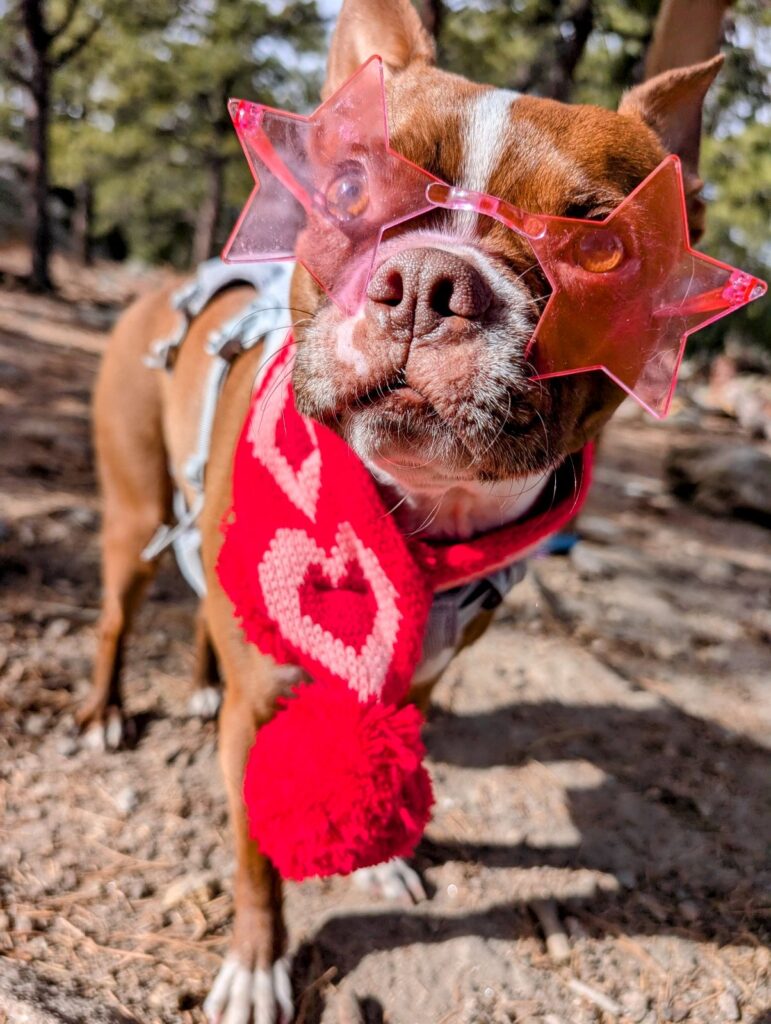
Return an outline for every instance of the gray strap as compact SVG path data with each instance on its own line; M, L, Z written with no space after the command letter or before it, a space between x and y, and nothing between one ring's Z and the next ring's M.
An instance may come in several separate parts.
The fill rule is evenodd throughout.
M480 580L436 594L430 610L425 632L421 661L426 662L446 651L455 650L469 624L484 610L492 610L500 604L506 595L526 575L526 563L523 559Z
M157 557L165 550L174 543L179 536L194 525L202 509L203 502L198 500L199 495L190 510L185 510L177 517L177 521L173 526L166 524L159 526L150 541L141 552L141 560L150 561ZM176 496L182 492L175 491L174 500L176 514L178 506Z

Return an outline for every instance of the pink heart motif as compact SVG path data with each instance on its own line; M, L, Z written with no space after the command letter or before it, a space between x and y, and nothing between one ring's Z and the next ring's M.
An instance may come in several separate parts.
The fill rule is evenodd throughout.
M350 523L344 521L339 527L333 548L327 554L304 530L282 528L277 531L259 566L258 573L267 612L289 643L342 679L363 700L380 695L387 676L397 638L400 614L396 601L397 593L374 552L361 542ZM340 601L341 589L348 600Z
M271 385L262 400L255 403L247 439L251 443L253 456L260 461L292 503L315 523L321 480L321 455L312 423L298 414L288 400L291 394L291 380L289 376L280 386ZM303 451L286 453L279 447L280 439L298 435L286 427L286 419L291 416L296 416L305 428Z

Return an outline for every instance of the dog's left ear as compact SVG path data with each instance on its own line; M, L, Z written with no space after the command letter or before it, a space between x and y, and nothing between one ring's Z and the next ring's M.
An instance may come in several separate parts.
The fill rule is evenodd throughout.
M698 64L666 71L631 89L622 97L618 110L619 114L635 117L643 121L656 132L669 152L677 154L682 162L691 236L694 241L700 237L704 228L704 205L699 196L703 183L699 177L698 170L703 102L709 88L722 66L724 59L721 54Z
M322 92L322 98L327 100L367 59L376 54L383 58L386 74L398 72L417 60L432 64L436 56L434 45L410 0L344 0L332 38L328 63L327 77Z

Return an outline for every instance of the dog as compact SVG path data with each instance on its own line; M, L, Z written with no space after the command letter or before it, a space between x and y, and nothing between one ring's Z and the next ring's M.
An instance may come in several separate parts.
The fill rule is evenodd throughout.
M563 460L598 435L624 396L604 374L586 373L533 382L525 370L524 351L548 288L527 246L517 236L484 218L442 213L419 231L404 224L381 246L363 310L352 319L335 306L302 267L295 269L290 295L297 349L293 384L298 410L341 434L374 474L403 528L433 537L466 538L526 514ZM697 165L701 105L722 58L664 72L625 94L617 112L523 96L474 83L435 67L433 46L409 0L345 0L331 44L324 96L329 96L373 53L384 58L392 148L449 183L502 197L527 211L600 219L614 209L671 151L682 156L691 240L703 232L703 214ZM140 555L159 524L169 522L174 486L193 499L183 468L195 446L207 368L206 339L254 299L252 288L238 285L217 294L192 322L171 374L160 374L143 364L150 340L174 332L171 286L141 297L117 324L101 367L94 400L95 440L103 502L103 600L91 694L79 717L83 729L113 748L122 737L120 674L124 639L155 565ZM197 686L203 693L224 679L224 698L220 712L220 753L236 850L235 919L231 948L204 1007L211 1022L264 1024L293 1016L280 878L250 838L242 798L244 766L256 733L296 678L245 641L214 571L222 539L220 525L230 505L232 456L247 411L261 355L259 344L235 360L222 390L213 427L200 529L207 590L197 621ZM452 653L484 632L492 613L485 608L460 636L455 648L421 674L414 696L424 704ZM390 866L418 896L420 883L409 867Z

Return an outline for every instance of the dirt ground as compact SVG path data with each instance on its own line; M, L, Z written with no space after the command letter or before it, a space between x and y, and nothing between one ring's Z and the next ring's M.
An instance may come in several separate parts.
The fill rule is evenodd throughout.
M286 894L299 1024L588 1024L592 1022L769 1022L771 990L763 914L768 905L771 549L768 531L751 523L705 517L667 496L661 462L672 444L736 443L737 427L683 405L664 426L633 413L618 420L606 439L581 541L570 556L533 561L528 580L514 590L494 628L452 666L439 688L427 733L437 810L415 859L431 898L415 907L383 903L340 879L289 886ZM194 602L170 561L165 562L128 650L125 693L138 738L133 749L107 755L79 749L71 710L86 691L99 598L98 513L89 430L89 401L105 327L76 302L34 302L6 289L0 293L0 999L7 1021L202 1022L201 1002L225 952L232 913L228 825L216 754L216 725L187 718ZM566 957L543 940L551 915L570 940Z

